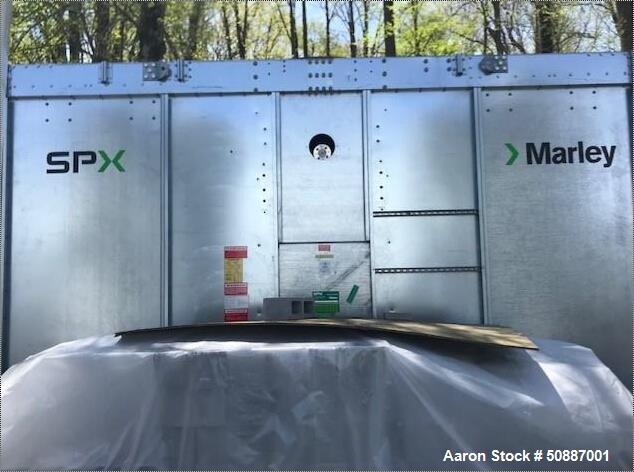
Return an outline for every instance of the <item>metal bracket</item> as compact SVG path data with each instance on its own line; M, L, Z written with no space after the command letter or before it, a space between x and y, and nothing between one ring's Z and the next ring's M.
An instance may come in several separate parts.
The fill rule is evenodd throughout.
M106 85L110 83L110 65L108 61L104 61L100 63L99 68L99 82Z
M508 73L508 57L504 55L485 55L479 63L479 67L482 72L486 74L499 73Z
M455 75L458 76L462 76L464 73L464 56L461 54L457 54L454 59L455 63Z
M177 74L176 74L178 82L184 82L189 78L187 74L188 62L187 62L183 59L178 59L177 66Z
M166 62L154 62L143 64L143 81L164 81L168 79L171 75L171 71L170 64Z

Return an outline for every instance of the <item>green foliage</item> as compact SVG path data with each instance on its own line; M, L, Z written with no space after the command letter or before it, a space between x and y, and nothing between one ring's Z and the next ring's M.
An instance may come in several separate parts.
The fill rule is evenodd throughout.
M475 23L458 14L448 15L447 11L425 2L412 1L399 9L397 28L397 49L400 55L416 56L421 55L447 55L459 53L470 53L479 52L474 44L464 39L466 37L473 37L476 32Z
M75 2L47 0L30 1L16 0L13 7L10 60L15 63L69 62L73 51L80 62L90 62L103 57L113 61L134 61L139 53L138 23L141 9L138 1L117 1L101 2L98 10L96 1ZM450 2L415 1L394 1L395 34L398 55L446 55L458 53L491 53L501 46L492 39L497 35L507 53L534 52L539 39L535 2L515 0L457 0ZM246 59L285 58L291 57L289 9L288 1L172 1L168 2L162 22L165 28L164 40L166 47L165 60L182 57L200 60L237 59L243 46ZM555 15L555 44L560 52L615 50L620 46L613 1L599 2L569 2L557 1L549 14ZM328 42L331 56L344 57L350 54L350 10L346 1L329 1L330 33L327 37L324 1L308 1L308 48L310 56L325 56ZM384 55L383 6L380 1L355 0L353 6L355 42L359 56ZM297 35L300 40L300 58L302 33L301 0L295 2Z

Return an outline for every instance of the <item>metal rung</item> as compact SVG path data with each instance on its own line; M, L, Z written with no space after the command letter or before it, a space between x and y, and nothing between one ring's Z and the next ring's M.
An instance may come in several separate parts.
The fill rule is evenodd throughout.
M396 217L419 216L437 216L460 215L478 215L478 209L458 209L456 210L427 210L405 211L377 211L373 212L373 217Z
M450 272L478 272L482 269L478 266L471 266L467 267L445 267L423 268L399 268L379 269L375 269L375 273L380 274L407 273L427 273Z

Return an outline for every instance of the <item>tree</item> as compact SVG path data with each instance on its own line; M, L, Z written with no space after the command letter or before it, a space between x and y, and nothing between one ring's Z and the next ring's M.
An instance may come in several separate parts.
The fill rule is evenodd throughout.
M233 56L232 43L232 38L230 26L229 21L229 16L227 12L227 2L221 2L221 15L225 41L227 53L227 58L232 60Z
M288 0L289 12L289 24L290 32L291 52L293 58L299 58L298 49L298 40L296 23L295 10L295 0Z
M394 4L393 0L384 0L383 4L384 16L384 31L385 53L386 56L391 57L396 56L396 46L394 22Z
M325 39L326 51L325 56L330 57L331 55L331 35L330 31L331 25L331 20L332 18L330 14L329 7L329 0L325 0L325 4L326 26L326 35Z
M110 6L108 2L97 1L94 5L95 24L94 45L92 59L93 62L98 62L110 60L109 50L109 46L111 39L110 10Z
M547 53L560 52L560 48L558 39L559 27L559 23L560 5L553 1L535 1L535 53Z
M355 24L354 9L354 5L352 1L348 1L347 4L348 8L347 13L348 11L348 26L350 46L350 53L351 57L357 57L357 47L355 35Z
M246 59L246 44L249 25L248 20L248 8L249 2L246 0L244 2L244 14L242 19L240 18L239 5L237 1L231 2L233 8L236 31L237 44L239 57L242 59Z
M308 30L307 17L306 4L306 0L302 0L302 25L303 53L303 57L309 57L308 50Z
M370 6L370 0L362 0L363 12L363 26L362 30L363 42L363 56L366 57L368 56L369 48L369 28Z
M499 0L492 0L493 14L493 26L486 26L490 35L493 39L497 54L501 55L505 55L509 53L509 49L506 42L506 38L502 23L501 9Z
M200 1L196 1L193 5L191 13L188 20L188 42L184 58L192 60L197 52L199 43L201 22L206 2Z
M80 20L82 14L83 2L71 2L68 2L67 12L69 17L66 22L67 42L69 50L70 62L82 62L82 40Z
M631 1L613 0L607 4L617 29L620 41L621 51L632 51L633 47L632 31L633 15L633 2Z
M138 60L143 61L157 61L163 59L166 51L165 30L163 19L165 15L166 7L166 3L159 1L150 1L148 2L141 2L137 30L139 45Z

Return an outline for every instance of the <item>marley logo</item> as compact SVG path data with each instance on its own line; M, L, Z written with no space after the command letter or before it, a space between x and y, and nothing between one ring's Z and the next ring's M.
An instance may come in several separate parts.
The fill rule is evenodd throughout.
M601 163L604 168L610 168L614 160L617 146L593 145L587 146L580 140L576 146L554 146L549 142L543 142L538 144L531 142L525 143L526 165L577 164L594 164ZM520 154L516 147L511 143L505 143L508 153L508 158L506 165L513 165Z
M66 151L60 152L52 152L47 154L46 161L48 165L45 173L58 174L67 173L71 171L71 163L72 165L72 173L79 173L81 166L89 165L93 165L97 163L97 154L93 151L76 151L72 152ZM119 150L112 158L104 150L99 150L98 153L102 161L102 163L98 170L100 174L111 168L113 171L126 172L121 162L126 150Z

